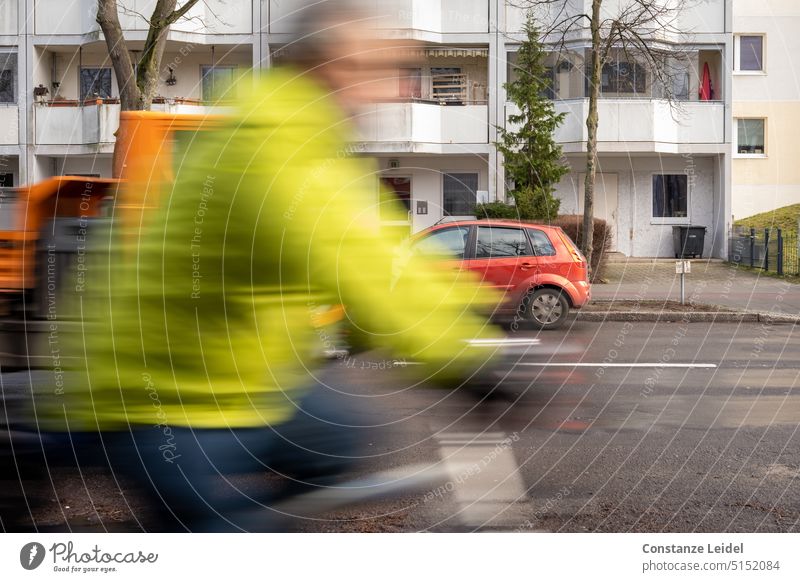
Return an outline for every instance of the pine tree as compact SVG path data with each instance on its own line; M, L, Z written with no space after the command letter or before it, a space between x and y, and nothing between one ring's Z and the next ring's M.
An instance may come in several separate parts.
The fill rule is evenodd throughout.
M500 217L515 217L526 220L553 220L557 215L561 201L553 195L556 183L570 170L563 162L562 148L554 140L554 132L563 121L565 114L556 114L553 101L545 95L552 86L552 78L545 65L546 52L539 38L539 31L530 17L524 28L527 37L517 52L516 79L504 85L509 100L516 104L519 112L508 117L509 124L513 129L498 127L499 140L495 145L503 155L506 176L515 186L511 192L517 208L501 203L483 205L477 209L477 216Z

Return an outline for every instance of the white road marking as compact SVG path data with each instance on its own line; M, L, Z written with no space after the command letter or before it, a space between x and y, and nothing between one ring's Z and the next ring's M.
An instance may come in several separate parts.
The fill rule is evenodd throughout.
M665 363L661 362L645 363L622 363L616 362L610 363L596 362L598 363L589 362L567 363L568 362L549 363L519 362L513 365L518 366L553 367L606 367L629 368L652 368L656 367L667 368L701 368L710 369L719 367L715 364L705 363Z

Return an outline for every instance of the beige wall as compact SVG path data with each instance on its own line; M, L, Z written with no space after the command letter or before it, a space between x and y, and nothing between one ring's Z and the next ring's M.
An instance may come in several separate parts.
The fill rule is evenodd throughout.
M764 59L765 70L763 74L733 74L733 129L735 142L737 118L765 118L766 155L760 158L738 157L735 151L732 166L732 214L738 219L791 204L800 203L800 164L798 160L798 131L800 127L800 63L800 36L796 33L800 25L800 3L796 0L737 0L734 4L734 32L738 34L765 34Z
M737 157L734 152L732 179L734 191L732 212L737 219L791 204L800 203L800 163L798 163L798 131L800 131L800 101L775 101L771 102L734 102L734 123L737 118L765 118L766 157Z

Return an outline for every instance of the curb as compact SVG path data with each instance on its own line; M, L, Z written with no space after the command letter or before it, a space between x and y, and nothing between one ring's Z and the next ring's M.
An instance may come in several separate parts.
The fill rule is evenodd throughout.
M598 311L576 311L576 320L595 322L611 321L658 322L681 322L685 323L714 322L754 323L761 322L772 324L777 323L784 323L800 325L800 317L782 314L777 314L750 312L653 312L615 311L602 312Z

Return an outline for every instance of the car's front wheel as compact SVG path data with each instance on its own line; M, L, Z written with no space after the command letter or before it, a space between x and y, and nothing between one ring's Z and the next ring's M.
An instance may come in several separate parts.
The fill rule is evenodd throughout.
M550 288L541 288L530 294L526 301L525 312L528 318L541 329L555 329L562 326L567 317L569 310L569 303L561 290Z

